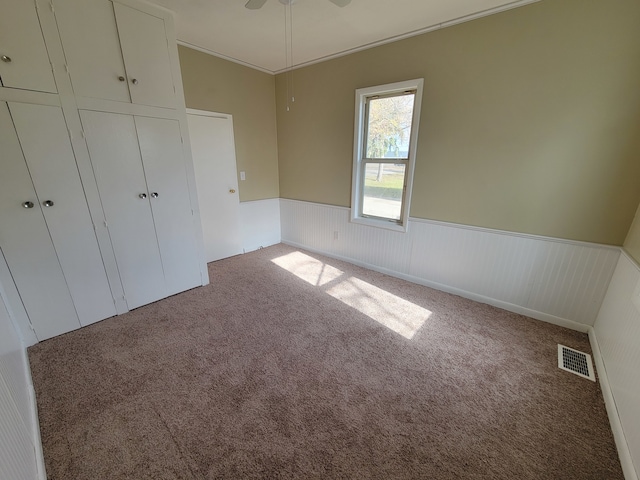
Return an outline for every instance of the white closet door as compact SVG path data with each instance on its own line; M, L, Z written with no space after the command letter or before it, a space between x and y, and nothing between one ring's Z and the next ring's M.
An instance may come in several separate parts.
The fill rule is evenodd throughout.
M175 108L175 94L168 48L168 42L163 19L140 11L124 5L116 3L114 5L121 45L128 76L129 86L133 103Z
M116 314L114 303L75 161L62 111L59 107L17 103L10 103L9 107L31 176L42 206L47 225L77 311L81 324L85 326ZM54 202L52 206L45 206L46 201Z
M130 101L125 68L122 57L112 2L108 0L54 0L56 18L74 91L77 96L97 98L126 102Z
M38 19L34 1L0 0L0 58L0 76L3 86L47 92L57 92L51 66Z
M173 120L144 117L135 117L146 178L151 200L154 219L166 281L168 296L202 284L196 248L195 232L189 194L186 170L183 156L179 123Z
M0 101L0 151L2 151L2 174L0 178L0 245L38 340L43 340L81 327L76 313L68 287L53 246L20 146L6 103ZM30 201L33 205L28 208L22 205Z
M97 183L125 294L129 310L165 297L164 276L140 154L133 116L91 111L81 111L81 118Z
M189 133L196 177L196 181L203 232L206 262L210 262L242 253L242 237L240 227L240 210L232 117L212 114L188 113Z

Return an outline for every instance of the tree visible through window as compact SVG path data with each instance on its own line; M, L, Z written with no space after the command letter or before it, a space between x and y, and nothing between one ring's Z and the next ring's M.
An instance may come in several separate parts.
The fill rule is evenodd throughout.
M420 110L418 100L421 96L422 80L379 87L382 91L376 91L376 87L357 91L356 148L357 153L354 162L354 195L352 209L352 221L367 219L394 223L406 226L408 198L407 191L411 184L417 131L417 116ZM389 92L388 87L396 87Z
M402 213L402 195L404 190L413 112L416 91L408 91L385 97L374 96L367 98L366 111L366 127L365 170L363 204L362 214L399 221Z

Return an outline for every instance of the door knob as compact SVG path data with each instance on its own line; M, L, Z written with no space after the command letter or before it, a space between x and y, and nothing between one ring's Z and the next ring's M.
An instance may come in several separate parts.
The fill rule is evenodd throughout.
M54 202L50 200L45 200L43 203L44 206L46 207L50 207L54 205Z
M153 198L158 198L159 194L157 192L153 192L149 195Z
M22 206L25 208L30 209L34 207L34 203L30 201L27 201L22 204Z
M144 199L148 198L147 197L147 194L145 193L140 193L139 196L139 198Z
M137 85L139 83L137 79L133 78L135 79L132 79L132 83L135 85Z
M125 81L125 77L123 76L118 76L118 80L121 82L124 82Z
M3 62L8 63L9 63L13 60L8 56L6 55L2 55L0 58Z
M234 189L230 189L229 192L230 193L232 194L236 192L236 190Z

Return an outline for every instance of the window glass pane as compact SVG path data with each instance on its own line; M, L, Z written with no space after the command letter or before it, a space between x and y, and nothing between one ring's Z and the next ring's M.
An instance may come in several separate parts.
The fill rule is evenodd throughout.
M396 220L400 220L401 214L402 198L405 175L405 164L367 163L365 167L365 176L363 202L363 215L374 216Z
M375 98L370 99L368 103L367 133L365 158L408 158L408 154L415 93L389 97Z

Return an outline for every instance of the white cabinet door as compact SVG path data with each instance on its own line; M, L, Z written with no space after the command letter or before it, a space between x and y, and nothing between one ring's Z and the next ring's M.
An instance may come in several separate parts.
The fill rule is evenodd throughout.
M242 253L242 237L240 229L240 211L232 117L201 113L188 113L189 133L196 177L196 181L203 232L206 262L210 262Z
M0 52L0 76L3 86L31 90L56 93L56 87L51 66L38 19L34 1L0 0Z
M2 176L0 174L0 245L33 327L39 340L43 340L80 327L80 323L40 207L40 201L35 192L6 103L0 101L0 143Z
M86 201L62 111L59 107L17 103L10 103L9 107L33 183L43 208L44 216L81 324L85 326L116 314L114 303Z
M200 272L196 247L196 240L185 165L182 148L179 122L172 120L135 116L135 120L147 183L166 281L168 296L194 287L201 284Z
M130 101L126 72L122 57L112 2L108 0L54 0L55 13L75 96L98 98L126 102Z
M54 0L56 17L75 94L79 96L127 102L146 105L175 108L175 93L164 19L109 0Z
M148 14L121 4L115 3L114 5L121 45L128 77L130 90L133 103L175 108L175 93L165 28L164 19Z
M81 118L98 187L128 307L132 309L165 297L166 293L163 270L140 153L133 116L91 111L81 111Z

